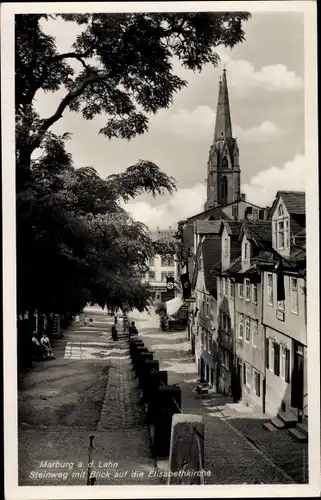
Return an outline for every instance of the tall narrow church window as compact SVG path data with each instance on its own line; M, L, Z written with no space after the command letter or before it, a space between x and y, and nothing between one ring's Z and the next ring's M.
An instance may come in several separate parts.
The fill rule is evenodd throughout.
M222 160L222 167L223 169L227 169L228 167L228 161L226 157L225 156Z
M227 204L227 180L226 176L225 176L221 178L220 183L220 201L222 205Z

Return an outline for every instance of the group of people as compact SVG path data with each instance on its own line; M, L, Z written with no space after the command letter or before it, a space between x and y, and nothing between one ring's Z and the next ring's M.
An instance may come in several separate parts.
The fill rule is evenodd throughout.
M84 317L83 322L84 320L84 325L85 327L88 323L88 320L90 324L93 324L93 320L90 316L89 319L85 313ZM75 317L75 323L80 323L80 317L81 316L77 315Z
M35 357L39 360L54 359L55 359L55 357L52 350L49 338L46 332L44 332L41 337L39 341L35 333L33 334L32 341L34 352Z
M138 331L134 321L133 320L130 324L128 318L124 315L123 322L123 329L124 333L129 334L129 336L138 334ZM116 341L118 340L117 320L116 318L118 317L115 317L115 321L112 326L112 339Z

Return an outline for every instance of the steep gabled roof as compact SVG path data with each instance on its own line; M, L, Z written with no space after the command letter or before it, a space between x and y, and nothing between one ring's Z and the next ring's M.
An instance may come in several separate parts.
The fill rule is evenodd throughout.
M208 234L219 234L222 223L222 221L220 220L210 220L212 221L206 220L199 220L195 222L195 229L197 234L205 235Z
M303 215L306 213L305 202L305 192L299 191L278 191L275 199L270 210L269 215L272 215L278 202L281 197L290 215Z
M188 218L187 221L191 222L195 222L197 220L203 220L211 218L214 220L226 219L230 219L230 217L224 213L222 209L219 205L218 207L208 209L195 215Z
M243 221L237 221L231 220L229 221L223 221L222 224L221 229L221 233L223 230L225 226L226 229L228 234L233 237L238 237L240 233L243 223Z
M239 240L242 240L243 234L257 246L259 247L265 244L271 244L272 240L272 225L270 220L265 221L247 221L243 223L241 231L240 230Z
M206 289L211 293L216 293L217 288L216 277L211 275L211 270L213 266L217 263L221 263L221 238L217 235L211 235L205 237L202 246L202 250L204 273L204 277Z

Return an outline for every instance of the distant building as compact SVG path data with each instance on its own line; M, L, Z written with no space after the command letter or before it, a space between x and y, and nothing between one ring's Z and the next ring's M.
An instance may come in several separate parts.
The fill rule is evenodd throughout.
M146 274L142 275L142 281L149 284L155 301L165 302L174 298L175 294L176 284L172 289L168 289L167 284L167 277L173 277L176 282L177 278L177 259L175 255L171 256L165 256L157 255L149 261L149 270ZM158 230L152 233L152 240L174 240L175 232L170 228L167 230Z

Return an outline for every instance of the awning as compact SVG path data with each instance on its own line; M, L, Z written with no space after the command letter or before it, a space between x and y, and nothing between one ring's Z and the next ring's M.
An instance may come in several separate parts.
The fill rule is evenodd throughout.
M176 314L183 305L183 301L181 297L175 297L175 298L171 300L166 302L166 307L167 315L171 316Z

